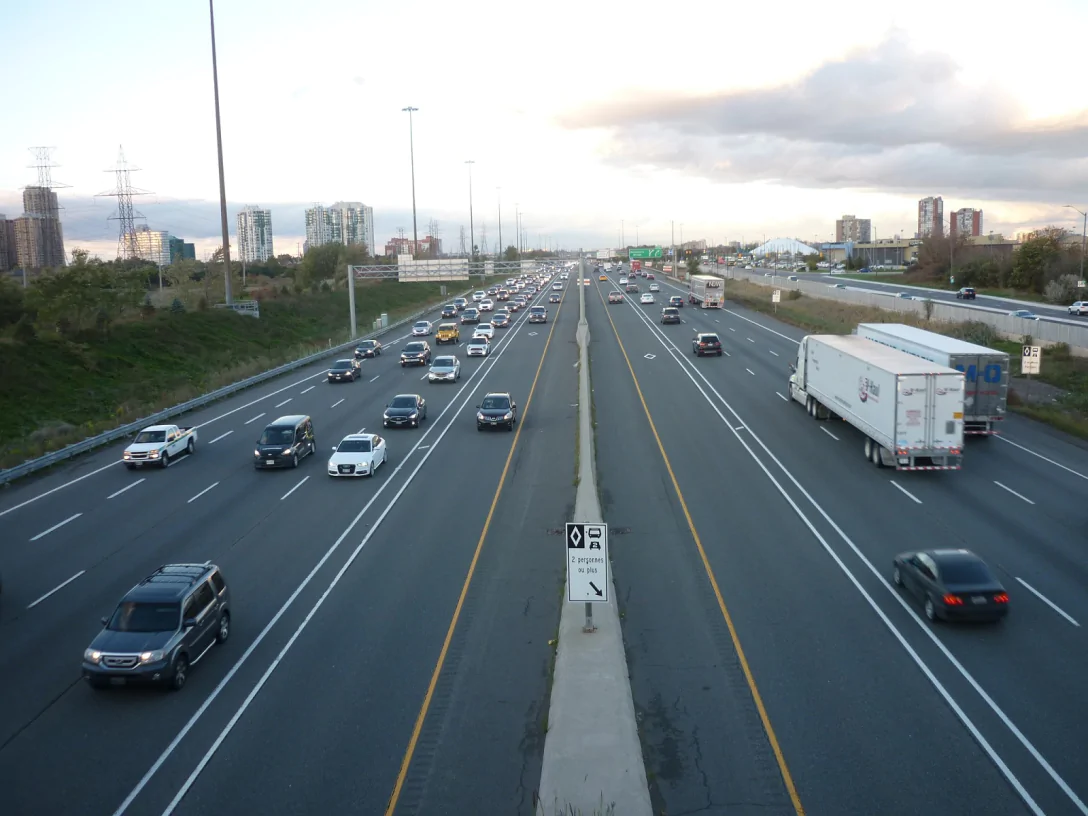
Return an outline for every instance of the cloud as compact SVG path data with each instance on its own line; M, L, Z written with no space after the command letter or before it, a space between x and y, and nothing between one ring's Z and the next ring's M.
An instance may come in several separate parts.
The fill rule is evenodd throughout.
M958 65L947 55L915 51L902 33L894 31L877 47L853 52L840 60L824 64L794 83L775 87L684 97L657 95L623 99L570 112L559 119L569 129L604 128L611 134L602 157L614 166L670 169L725 182L773 182L802 187L847 188L918 193L956 193L969 196L1023 200L1057 200L1088 188L1088 109L1058 121L1029 122L1021 108L997 87L974 87L965 80Z

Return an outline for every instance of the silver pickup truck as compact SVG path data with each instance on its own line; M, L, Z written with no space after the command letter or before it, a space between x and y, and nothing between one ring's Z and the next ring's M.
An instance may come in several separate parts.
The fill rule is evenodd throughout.
M123 461L128 469L132 469L152 464L165 468L169 466L171 459L184 454L191 454L195 452L197 436L195 428L172 425L154 425L141 430L123 453Z

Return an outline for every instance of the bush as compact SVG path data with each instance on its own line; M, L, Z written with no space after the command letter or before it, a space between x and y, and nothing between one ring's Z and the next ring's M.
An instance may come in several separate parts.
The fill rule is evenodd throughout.
M1048 303L1065 304L1077 300L1078 292L1078 279L1077 275L1066 274L1048 282L1044 288L1043 297Z
M25 314L16 324L14 332L14 336L15 340L21 343L28 343L34 341L37 335L33 319Z
M170 312L177 314L185 312L185 307L179 298L175 297L172 302L170 308Z
M787 295L787 300L795 301L802 299L802 293L798 290L790 290Z
M954 328L949 334L965 341L992 348L999 344L1003 339L994 328L987 324L976 321L968 321Z

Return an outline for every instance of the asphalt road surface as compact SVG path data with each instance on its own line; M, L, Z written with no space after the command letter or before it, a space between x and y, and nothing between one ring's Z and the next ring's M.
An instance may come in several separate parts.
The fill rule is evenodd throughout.
M491 359L463 358L461 384L428 385L423 368L400 369L394 342L356 384L328 385L318 365L179 420L200 426L200 448L167 470L125 471L115 446L4 492L0 507L0 562L6 581L0 608L0 785L4 814L531 813L547 725L548 682L563 582L562 526L573 511L577 304L573 282L546 324L502 329ZM647 768L658 813L850 815L1088 813L1087 707L1085 703L1087 596L1088 447L1017 416L1008 418L1003 438L970 440L962 472L910 474L876 470L863 459L861 436L843 423L817 423L783 397L799 331L740 309L683 310L683 325L660 326L660 305L604 304L610 284L587 287L599 479ZM181 693L123 689L94 692L78 679L80 655L122 593L162 562L209 560L220 565L232 587L235 618L231 641L208 652ZM969 546L997 568L1012 597L1011 617L999 626L931 625L889 585L891 558L921 546ZM430 414L421 429L388 432L390 460L372 480L327 478L322 456L345 434L364 428L381 433L381 409L393 395L426 395ZM320 454L292 471L254 472L250 445L271 418L298 411L313 416ZM517 432L477 433L473 409L486 390L511 390L523 413ZM694 331L719 331L728 357L695 359L689 352ZM664 280L659 300L682 289Z
M201 426L198 452L165 470L132 471L113 465L123 448L116 446L6 493L0 511L5 592L0 610L0 778L5 814L383 813L392 797L402 813L531 812L543 752L549 675L563 580L562 526L573 509L577 301L549 305L549 323L527 324L524 310L497 336L491 358L462 358L462 381L456 385L421 382L427 368L400 368L399 343L387 341L385 355L365 362L362 381L331 385L318 365L178 421ZM161 563L210 561L221 566L233 590L234 626L230 642L207 653L181 693L128 689L93 692L79 678L80 655L123 593ZM252 442L276 415L305 412L313 418L319 451L294 470L259 472L252 467ZM325 474L327 451L345 435L364 428L387 436L390 458L373 479L339 480ZM487 390L509 390L522 410L517 432L476 432L475 407ZM381 431L381 410L394 394L416 392L428 398L428 417L420 429Z
M1000 439L971 439L962 472L898 473L878 470L864 461L862 436L844 423L818 423L783 396L800 331L728 304L725 310L682 309L684 324L663 326L658 321L664 299L685 290L664 280L655 305L605 303L617 274L590 299L592 374L597 399L599 479L606 519L615 531L614 570L653 798L662 813L797 813L797 801L812 814L915 814L936 807L951 813L1032 813L1079 813L1088 790L1088 756L1081 737L1088 724L1082 681L1088 668L1082 624L1088 621L1086 534L1088 487L1085 445L1014 416ZM890 563L897 552L924 547L972 547L995 567L1013 598L1011 617L999 626L929 625L916 605L890 586ZM690 350L696 331L718 331L728 357L696 359Z

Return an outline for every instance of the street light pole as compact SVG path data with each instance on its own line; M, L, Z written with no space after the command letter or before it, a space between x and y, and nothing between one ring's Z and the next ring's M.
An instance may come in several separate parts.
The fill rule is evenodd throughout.
M496 261L501 261L504 250L502 243L502 227L501 204L501 187L497 187L498 228L498 235L499 251Z
M229 230L225 189L225 180L220 111L217 66L213 0L209 0L214 98L220 195L221 222L223 241L224 281L225 285L225 301L228 306L233 303L231 277Z
M475 163L474 160L467 160L464 164L468 165L470 208L470 258L474 260L475 256L474 224L473 209L472 174L472 165Z
M1065 207L1073 209L1084 217L1084 224L1082 228L1082 241L1080 265L1080 273L1079 280L1085 280L1085 256L1088 249L1088 212L1083 211L1072 205L1065 205Z
M412 114L419 109L415 107L409 106L402 109L402 112L409 112L410 134L410 150L412 197L413 221L413 248L412 257L415 258L418 251L418 239L417 222L416 199L416 193L414 171L414 135Z

